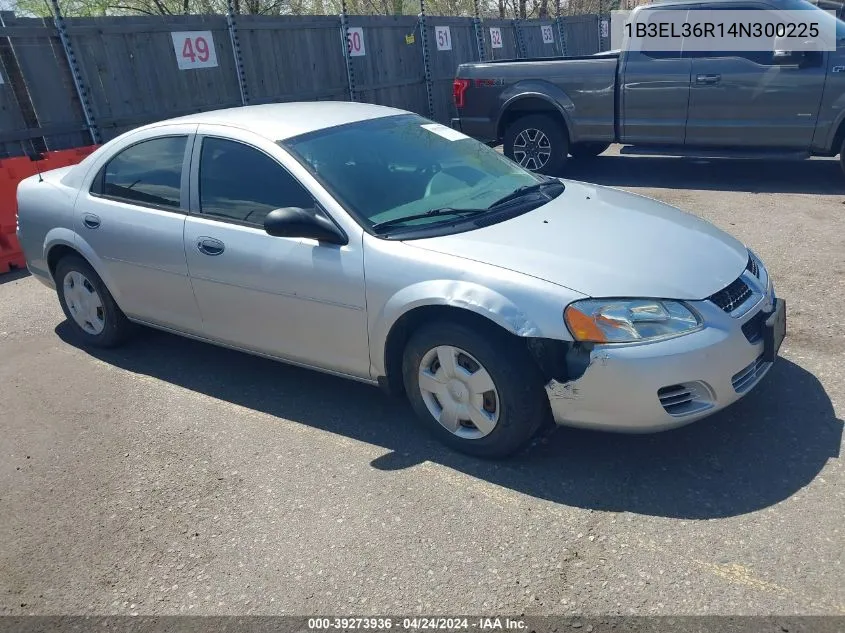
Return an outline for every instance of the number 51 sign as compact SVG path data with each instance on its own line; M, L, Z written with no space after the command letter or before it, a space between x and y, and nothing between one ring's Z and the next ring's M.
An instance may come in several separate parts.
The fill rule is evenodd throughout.
M194 31L192 32L171 32L177 63L180 70L217 67L218 64L211 31Z

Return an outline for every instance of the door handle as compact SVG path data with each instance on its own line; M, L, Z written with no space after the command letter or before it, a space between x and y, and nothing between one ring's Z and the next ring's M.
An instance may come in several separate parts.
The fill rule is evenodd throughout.
M197 241L197 249L203 254L211 256L216 256L222 254L225 249L224 243L216 239L208 237L200 237Z
M96 215L87 213L83 217L83 222L84 226L90 229L96 229L100 226L101 222L100 218Z
M711 85L718 84L721 79L721 74L700 74L696 76L696 84Z

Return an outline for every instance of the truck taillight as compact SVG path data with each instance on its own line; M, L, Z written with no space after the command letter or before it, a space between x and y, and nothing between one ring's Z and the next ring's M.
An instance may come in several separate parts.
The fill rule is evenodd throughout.
M464 79L456 78L453 83L453 98L456 108L464 108L464 94L470 83L468 79Z

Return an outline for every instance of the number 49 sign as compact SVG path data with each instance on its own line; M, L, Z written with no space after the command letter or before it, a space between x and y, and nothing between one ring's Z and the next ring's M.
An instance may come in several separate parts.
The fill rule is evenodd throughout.
M178 66L180 70L217 67L218 65L211 31L194 31L192 32L171 32Z

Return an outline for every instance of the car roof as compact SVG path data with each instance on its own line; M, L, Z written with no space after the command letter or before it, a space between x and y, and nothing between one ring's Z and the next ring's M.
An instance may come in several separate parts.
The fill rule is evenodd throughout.
M274 141L279 141L306 133L356 122L397 115L411 114L407 111L373 104L343 101L316 101L314 102L291 102L244 106L209 111L168 119L144 126L147 129L174 123L201 124L210 124L234 127L254 132Z

